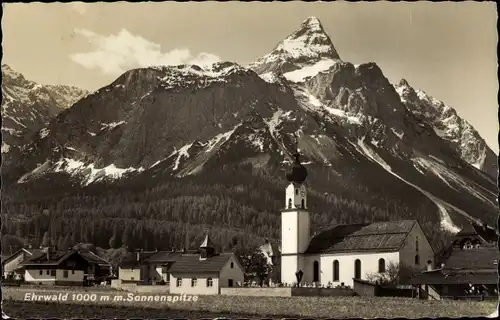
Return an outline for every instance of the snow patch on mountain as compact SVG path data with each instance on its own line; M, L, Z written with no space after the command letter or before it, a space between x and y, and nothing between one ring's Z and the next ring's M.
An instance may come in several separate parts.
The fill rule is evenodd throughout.
M302 67L293 71L282 74L288 80L297 83L303 82L309 78L313 77L322 72L329 70L336 62L336 61L329 59L325 59L317 62L312 65Z
M175 163L173 169L175 171L179 168L180 162L180 161L183 157L185 158L189 158L190 155L189 155L188 151L191 147L193 144L193 142L182 147L178 150L173 153L176 153L177 155L177 159L176 157Z
M211 152L214 148L215 146L219 146L228 140L239 126L239 124L232 129L231 130L217 135L213 138L207 142L207 149L203 152L207 153ZM223 141L222 142L222 143L219 142Z
M42 139L49 135L50 131L48 128L44 128L40 130L39 134L41 139Z
M10 145L2 141L1 149L1 153L7 153L9 152L11 147L10 146Z
M118 126L127 123L124 121L117 121L119 122L104 123L100 123L101 125L101 131L108 130L112 130Z

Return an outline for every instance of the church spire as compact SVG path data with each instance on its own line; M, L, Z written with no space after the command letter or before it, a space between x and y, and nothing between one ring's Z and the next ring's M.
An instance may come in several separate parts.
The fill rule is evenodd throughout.
M295 139L295 149L293 155L295 159L294 163L291 169L287 172L286 177L289 182L300 184L304 183L308 175L307 170L300 162L299 156L300 157L298 146L298 137L295 133L294 135Z
M212 242L210 237L209 234L208 229L205 237L204 240L200 246L200 248L201 254L200 259L206 259L211 257L215 255L215 247Z

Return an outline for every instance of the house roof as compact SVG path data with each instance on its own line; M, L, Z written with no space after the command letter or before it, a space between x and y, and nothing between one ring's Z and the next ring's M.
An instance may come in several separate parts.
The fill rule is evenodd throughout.
M498 263L499 257L500 259L500 254L497 247L491 246L484 246L482 247L469 249L457 250L453 250L448 258L444 262L444 269L447 270L455 269L454 270L462 269L475 270L482 269L486 269L497 270L497 266L494 262Z
M463 226L461 230L455 236L455 241L459 241L463 239L469 238L473 239L478 238L483 242L489 243L490 242L496 242L499 235L496 230L486 226L482 226L475 224L471 223Z
M395 251L399 250L403 244L407 236L417 222L414 220L403 220L399 221L379 222L368 224L360 224L340 225L316 234L311 240L306 253L324 253L347 252Z
M119 265L120 268L134 268L139 266L149 257L159 252L155 251L141 251L143 252L139 252L139 262L137 259L137 253L129 253Z
M175 262L168 270L171 274L180 273L206 273L219 272L228 261L233 255L232 253L223 253L208 258L201 261L199 254L190 254L182 255L178 256Z
M147 262L154 263L171 262L176 261L177 258L182 255L182 252L177 251L171 252L173 251L160 251L151 255L143 260Z
M48 258L46 252L39 252L36 254L34 254L20 263L20 266L37 265L57 265L73 255L73 254L78 253L76 250L63 251L57 250L53 250L55 251L50 251Z
M427 284L431 285L442 284L498 284L498 275L496 271L494 272L446 272L439 270L429 272L424 272L413 275L409 280L409 284Z
M80 250L79 253L87 262L100 265L100 266L104 266L108 267L112 265L111 264L91 251L87 250Z
M42 252L42 250L40 249L22 248L18 250L11 255L8 255L2 256L2 264L10 260L15 257L20 253L24 251L25 252L31 256L35 254L38 254Z

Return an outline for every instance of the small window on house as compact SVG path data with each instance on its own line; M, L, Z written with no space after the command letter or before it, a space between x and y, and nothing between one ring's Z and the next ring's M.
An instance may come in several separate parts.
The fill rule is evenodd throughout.
M192 278L191 281L191 287L195 287L197 284L197 278Z
M50 274L50 270L46 270L46 275L49 275Z
M229 287L233 287L234 283L233 285L233 279L228 279L228 285Z
M337 260L335 260L333 264L333 281L339 281L339 261Z
M206 283L207 287L211 287L213 286L213 282L212 278L208 278L206 281Z
M39 275L43 275L43 270L39 270Z
M291 197L288 201L288 209L291 209L292 207L292 201Z
M68 270L64 270L63 272L63 276L64 278L68 278Z
M51 272L51 276L56 276L56 270L51 270L50 274Z
M72 270L72 274L74 275L75 274L75 270Z
M378 263L378 267L379 273L384 273L386 270L385 261L382 257L381 259L379 259Z
M416 255L415 256L415 262L414 260L415 264L415 265L419 265L420 263L420 258L418 254Z
M234 268L234 264L232 261L230 264L230 268L233 269Z
M182 285L182 278L178 278L176 282L176 286L179 287L183 286Z

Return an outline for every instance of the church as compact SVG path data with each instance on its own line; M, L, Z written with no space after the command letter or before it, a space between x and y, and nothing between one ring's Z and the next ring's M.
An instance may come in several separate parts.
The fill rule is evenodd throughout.
M368 275L385 273L390 264L395 264L406 270L419 271L431 268L434 262L434 252L417 221L413 220L392 221L363 224L339 225L311 236L311 218L308 210L307 189L305 182L307 177L307 169L300 163L298 151L294 156L295 161L291 169L286 176L289 183L285 192L285 207L281 213L281 283L288 285L296 284L299 278L301 284L331 285L335 287L340 285L353 287L353 279L367 280Z

